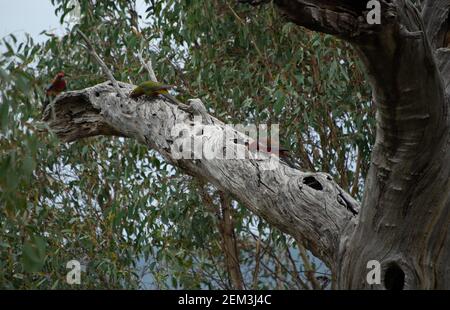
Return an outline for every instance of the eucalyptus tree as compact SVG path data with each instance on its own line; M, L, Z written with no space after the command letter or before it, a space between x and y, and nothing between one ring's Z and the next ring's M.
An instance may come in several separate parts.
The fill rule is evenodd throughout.
M407 1L382 1L381 25L368 25L366 2L326 1L252 1L242 5L232 1L145 1L136 6L134 1L79 1L79 14L73 23L74 1L53 1L62 23L70 19L64 37L52 36L42 44L16 42L13 36L3 42L6 50L1 59L2 92L0 114L2 121L0 174L2 247L0 276L4 287L65 287L66 262L77 258L87 266L83 287L140 287L143 271L151 275L151 287L218 288L321 288L331 279L334 288L367 288L367 262L377 260L382 264L383 283L372 288L448 288L448 225L449 215L448 106L445 90L447 1L424 2L421 13ZM251 160L180 160L174 155L172 129L176 123L193 124L192 115L161 99L136 101L117 96L118 89L106 82L101 68L87 52L77 30L85 32L119 84L120 92L127 93L139 82L150 79L138 56L151 61L158 79L178 86L180 100L205 109L217 136L230 130L231 123L280 124L282 142L302 164L301 171L283 165L271 170L261 169L262 162ZM60 69L70 76L68 93L61 95L45 113L41 123L40 104L43 100L42 86ZM214 146L218 138L207 131L196 135ZM234 138L224 147L231 150L238 147ZM321 268L311 253L327 266Z

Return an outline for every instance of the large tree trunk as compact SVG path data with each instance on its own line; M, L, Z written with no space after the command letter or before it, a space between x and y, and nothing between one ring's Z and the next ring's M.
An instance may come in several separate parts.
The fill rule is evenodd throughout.
M377 108L377 136L360 212L359 204L339 187L328 174L303 172L281 164L270 170L264 169L266 162L257 160L177 159L175 140L181 139L170 130L178 123L196 127L195 139L203 142L205 148L217 149L224 134L231 132L238 138L227 140L224 148L233 152L246 146L239 143L247 138L211 116L206 116L199 100L193 101L193 106L200 107L193 113L203 115L202 122L173 105L160 99L137 101L116 96L116 91L108 82L84 90L69 92L58 97L54 105L54 118L49 107L44 117L59 137L66 141L97 135L117 135L136 139L161 153L167 160L187 173L212 183L223 192L230 194L248 208L300 242L326 263L333 273L337 288L363 288L450 289L450 212L450 119L448 115L450 74L450 51L447 47L448 14L450 9L450 0L422 1L422 14L407 0L381 1L381 25L366 24L366 1L344 0L274 0L275 4L296 24L315 30L336 35L352 43L359 53L366 67L373 90L373 100ZM369 285L366 279L367 263L372 260L380 261L382 268L382 285ZM132 89L132 85L119 83L126 94ZM206 124L211 130L199 129ZM253 4L260 1L242 0Z
M326 1L274 0L294 23L324 32L334 34L352 43L359 53L367 69L373 91L373 99L377 109L377 134L369 173L367 177L359 222L354 232L341 244L337 279L339 288L363 288L369 286L364 276L367 272L367 261L378 260L383 268L384 285L389 288L450 288L449 198L450 188L450 163L448 101L448 94L445 89L450 78L448 64L450 50L441 48L446 46L450 1L422 1L423 15L407 0L381 1L381 25L368 25L366 18L366 1Z

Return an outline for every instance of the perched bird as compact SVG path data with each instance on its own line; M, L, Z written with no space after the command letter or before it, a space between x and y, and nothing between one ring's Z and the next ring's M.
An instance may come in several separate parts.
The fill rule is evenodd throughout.
M258 140L254 140L248 144L249 151L256 151L265 153L270 154L278 155L279 159L292 168L296 169L300 169L301 167L297 160L292 157L289 150L281 145L275 146L276 143L271 139L267 139L261 136Z
M49 96L55 96L59 94L65 90L67 86L65 79L64 81L65 73L61 71L57 74L52 82L46 89L46 95Z
M62 92L66 90L67 86L67 84L65 80L64 81L65 73L61 71L57 74L52 82L45 90L46 95L46 99L44 102L43 111L45 110L46 106L50 103L50 99L57 96L58 95Z
M152 81L147 81L140 84L135 88L134 88L130 94L130 98L137 98L143 95L146 95L151 97L155 97L159 95L163 95L167 94L169 90L174 88L174 86L160 83Z
M173 103L181 106L185 105L179 101L173 96L169 94L169 90L174 88L174 86L160 83L152 81L147 81L140 84L130 93L129 98L137 98L144 95L151 97L156 97L159 95L161 95L173 102Z

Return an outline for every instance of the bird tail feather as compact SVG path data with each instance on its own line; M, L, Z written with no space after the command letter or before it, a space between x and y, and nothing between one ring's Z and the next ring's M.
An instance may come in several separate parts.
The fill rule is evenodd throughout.
M185 105L182 103L177 99L173 96L167 93L167 94L165 93L161 95L163 95L163 96L171 101L175 104L179 106Z

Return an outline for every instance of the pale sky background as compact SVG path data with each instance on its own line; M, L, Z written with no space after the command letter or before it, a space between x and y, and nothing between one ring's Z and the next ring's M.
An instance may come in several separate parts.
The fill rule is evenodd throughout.
M11 33L13 33L19 40L24 37L24 33L29 33L36 42L41 42L48 38L44 35L38 35L44 30L60 35L64 34L64 26L59 23L59 19L55 14L55 7L51 4L50 0L0 0L0 40ZM138 13L145 16L146 5L143 0L137 0L136 5L136 9Z
M38 42L45 40L46 36L42 35L38 34L44 30L52 30L52 32L60 32L63 30L63 26L59 24L59 20L54 12L55 8L51 4L50 0L0 0L0 39L12 33L18 37L18 39L22 38L25 33L30 33L33 38Z

